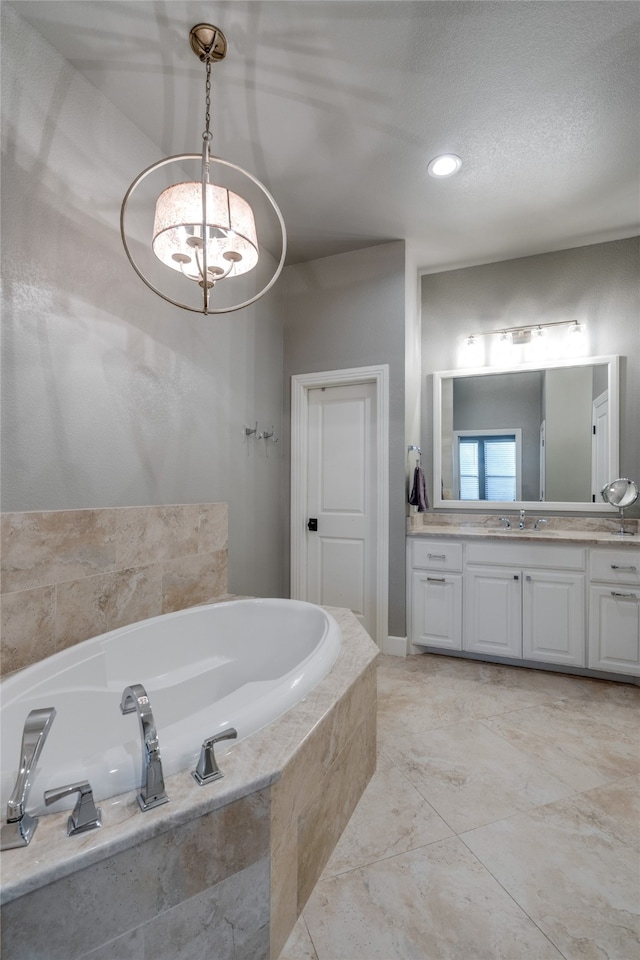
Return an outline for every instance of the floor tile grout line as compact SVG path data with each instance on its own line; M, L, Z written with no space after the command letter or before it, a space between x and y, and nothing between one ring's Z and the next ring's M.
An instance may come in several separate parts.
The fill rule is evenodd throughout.
M304 915L304 908L300 915L304 924L304 926L310 941L315 954L315 960L320 960L320 955L314 941L309 928L308 924Z
M463 835L458 835L458 839L463 843L468 851L482 868L488 873L514 904L522 913L539 931L564 960L571 960L567 956L540 925L527 911L522 904L520 904L515 896L495 875L492 871L475 852L469 846L465 840Z
M319 880L329 880L345 876L378 863L382 863L428 847L434 844L440 843L457 838L459 836L452 831L452 835L448 837L444 837L417 844L405 850L395 851L386 855L380 856L362 863L358 863L335 874L328 875L322 874Z

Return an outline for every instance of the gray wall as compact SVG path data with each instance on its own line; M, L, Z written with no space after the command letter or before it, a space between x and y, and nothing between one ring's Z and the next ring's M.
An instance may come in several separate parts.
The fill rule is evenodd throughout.
M587 355L616 355L622 356L620 384L621 411L620 438L620 474L640 481L640 432L638 414L640 407L640 292L638 281L640 258L640 237L627 239L429 275L422 277L422 450L432 450L432 372L465 367L463 347L465 337L472 332L533 323L575 319L585 322L587 330ZM432 483L427 476L430 494Z
M285 272L284 390L285 394L284 434L288 446L290 419L290 379L292 375L387 363L390 367L389 480L390 489L389 510L389 633L393 636L405 636L405 430L405 334L405 242L394 242L351 253L288 267ZM283 510L289 510L289 482L283 485Z
M283 468L282 445L245 440L243 424L275 425L276 437L282 432L282 354L281 289L241 312L214 319L195 315L166 304L142 284L126 260L119 233L120 202L130 182L144 167L160 158L160 152L5 3L2 7L2 222L3 226L2 375L2 510L11 511L222 501L229 502L229 585L233 592L261 595L282 595L280 490Z

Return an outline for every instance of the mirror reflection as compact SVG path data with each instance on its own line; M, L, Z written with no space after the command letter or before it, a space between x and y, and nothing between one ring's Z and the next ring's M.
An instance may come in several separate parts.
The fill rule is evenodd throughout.
M434 439L436 444L436 492L439 484L442 502L473 505L526 502L532 503L593 504L602 508L601 490L617 465L617 382L615 358L606 357L533 368L492 371L452 371L434 376L439 395L435 397Z

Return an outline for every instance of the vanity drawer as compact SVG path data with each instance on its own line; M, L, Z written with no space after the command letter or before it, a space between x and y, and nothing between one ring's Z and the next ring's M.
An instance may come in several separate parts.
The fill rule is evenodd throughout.
M586 550L581 547L565 545L520 543L503 541L499 543L477 541L467 543L466 564L475 563L524 567L534 567L556 569L584 570L586 566Z
M457 542L432 540L428 539L412 539L411 544L411 567L425 569L435 569L442 571L460 572L462 568L462 544Z
M590 579L604 582L640 585L640 550L634 549L619 550L615 549L591 549L590 554Z

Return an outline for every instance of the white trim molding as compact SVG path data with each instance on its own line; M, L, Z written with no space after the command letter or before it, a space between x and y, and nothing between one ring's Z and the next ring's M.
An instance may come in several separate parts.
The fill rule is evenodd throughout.
M388 636L382 645L382 653L385 654L395 656L406 657L408 653L408 648L409 646L407 637ZM417 652L422 652L418 650Z
M342 386L360 383L375 383L377 406L376 428L377 434L377 492L376 514L377 542L376 573L376 631L377 643L381 648L388 635L389 496L389 364L296 375L292 376L291 411L291 531L290 535L291 563L290 590L292 598L304 599L307 576L307 559L305 551L308 436L308 391L316 388Z

